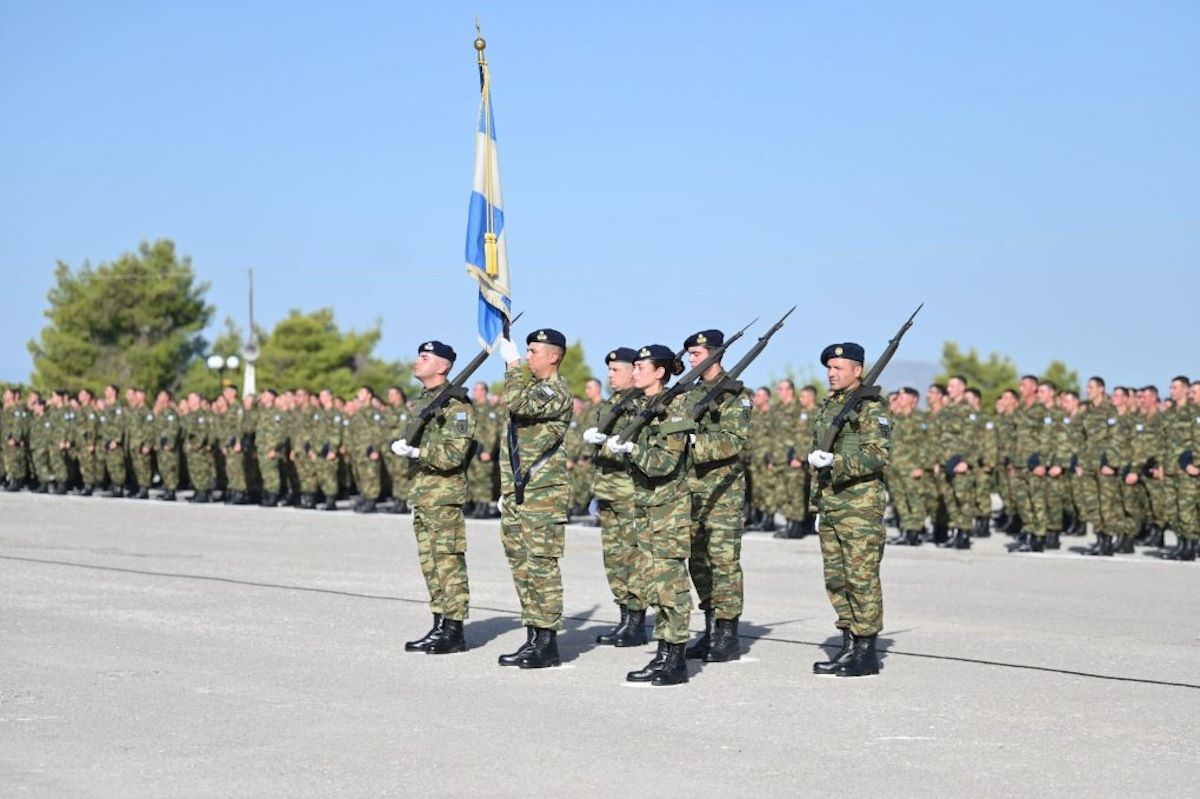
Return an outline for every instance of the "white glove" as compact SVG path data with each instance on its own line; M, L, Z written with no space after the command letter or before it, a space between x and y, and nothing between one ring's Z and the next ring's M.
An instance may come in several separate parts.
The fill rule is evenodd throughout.
M498 348L502 359L506 364L521 360L517 346L512 341L504 337L498 338Z
M691 446L695 446L697 441L697 437L695 433L691 433L689 436L689 441Z
M820 450L815 450L810 452L807 458L809 464L814 468L821 469L831 466L834 460L834 454Z
M503 514L504 502L504 498L502 494L497 501L497 511Z
M597 427L589 427L583 434L584 441L590 444L596 445L603 444L608 437L607 435L599 432Z
M390 449L396 456L411 458L415 459L419 457L420 448L408 445L404 439L399 439L391 443Z
M628 442L621 442L618 436L614 436L608 439L607 444L608 449L614 454L632 454L634 450L635 445L632 441Z

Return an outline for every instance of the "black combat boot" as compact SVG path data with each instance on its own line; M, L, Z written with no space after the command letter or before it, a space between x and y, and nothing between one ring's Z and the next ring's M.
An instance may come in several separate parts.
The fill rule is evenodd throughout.
M20 483L15 479L9 479L5 485L5 492L16 492L20 490Z
M853 639L849 629L841 629L842 643L840 650L828 661L818 661L813 664L813 673L825 675L832 674L849 658L853 650Z
M650 682L655 676L663 667L666 661L668 652L671 645L664 640L659 640L656 653L649 663L641 669L627 673L626 680L630 682Z
M922 542L920 531L913 529L915 530L908 530L905 534L905 538L902 545L916 547L920 546Z
M773 511L768 512L764 511L762 521L758 529L764 532L776 532L776 528Z
M165 489L159 498L162 501L176 501L176 496L175 491L171 489Z
M1196 556L1196 544L1195 540L1182 538L1177 535L1178 541L1177 546L1161 557L1167 560L1188 561L1194 561Z
M1113 551L1117 554L1132 554L1135 552L1133 540L1130 536L1123 534L1117 537L1113 545Z
M149 499L149 488L145 486L141 486L138 491L134 498L140 500L144 500Z
M886 544L897 546L907 546L907 532L902 528L897 530L897 534L893 537L886 540Z
M443 615L439 613L434 613L432 627L424 636L415 640L406 642L404 646L406 652L411 652L422 651L437 639L441 632L444 621Z
M1056 532L1048 532L1045 541L1045 548L1049 550L1057 550L1061 549L1060 533Z
M514 652L510 654L502 655L497 659L500 666L517 666L522 658L532 649L536 636L536 628L527 625L527 640Z
M627 647L644 646L648 641L645 630L645 609L637 610L629 609L627 626L619 638L614 642L614 646L623 648Z
M124 498L124 491L123 487L119 486L114 486L110 492L110 496L114 498Z
M650 681L653 686L665 686L682 684L689 681L689 677L685 654L685 643L667 644L667 649L662 667L653 675Z
M89 497L93 495L94 490L92 486L85 484L80 491L78 495L85 497Z
M356 508L356 512L366 514L377 513L376 501L372 499L364 499L360 505Z
M535 637L528 651L520 659L517 664L522 669L536 669L560 666L561 662L557 646L555 629L535 628Z
M947 526L938 522L934 522L932 542L939 546L945 546L950 537L948 534L948 530Z
M970 531L965 528L958 528L952 548L960 550L971 549L971 544Z
M715 613L711 610L705 610L705 630L702 636L690 647L686 648L686 657L689 659L703 659L710 649L715 620Z
M406 500L398 500L397 502L399 510L397 511L401 514L411 514L411 508L409 504Z
M198 490L193 492L193 495L189 501L195 503L202 504L210 502L210 493L206 490Z
M1185 548L1179 559L1182 563L1183 561L1192 562L1196 560L1198 552L1198 544L1200 544L1196 539L1189 539L1185 541Z
M940 548L955 548L960 532L961 532L959 528L951 527L943 537L941 541L937 541L936 536L935 539L936 545Z
M476 518L474 515L477 510L477 503L470 501L463 504L463 512L464 518Z
M44 482L39 481L36 486L33 490L34 493L40 494L44 494L48 493L49 489L48 484Z
M327 511L336 511L337 509L336 499L331 496L326 498L326 500L322 508Z
M315 500L313 494L306 492L302 492L300 496L300 508L310 510L315 508Z
M596 637L596 643L600 645L615 645L617 640L624 634L629 622L629 611L626 605L623 604L619 606L620 612L620 619L617 625L611 630Z
M879 663L877 654L875 650L876 634L867 636L853 636L853 648L848 658L838 666L834 673L841 677L856 677L874 675L879 673Z
M1163 544L1163 540L1164 532L1162 528L1155 524L1151 524L1148 531L1148 534L1144 543L1146 547L1161 548Z
M1044 552L1046 536L1045 535L1041 536L1033 535L1031 534L1029 542L1029 552Z
M1092 547L1085 551L1084 555L1093 556L1110 556L1112 553L1112 537L1104 533L1097 533L1097 541Z
M977 524L973 532L974 538L986 538L991 536L990 523L990 519L987 517L981 517L976 520Z
M750 507L744 519L743 529L747 531L760 531L763 518L762 510Z
M739 617L731 619L715 619L713 639L708 653L704 655L703 661L713 663L734 661L740 659L740 647L738 635L738 629Z
M464 635L463 620L443 619L440 634L429 644L425 648L426 654L438 655L463 652L468 651Z

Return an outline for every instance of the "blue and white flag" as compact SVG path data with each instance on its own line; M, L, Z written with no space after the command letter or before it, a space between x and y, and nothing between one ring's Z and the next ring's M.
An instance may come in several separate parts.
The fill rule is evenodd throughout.
M465 254L467 271L479 283L478 312L478 334L481 345L490 350L511 314L511 298L501 186L487 65L480 48L479 61L481 81L481 99L477 129L473 189L470 200Z

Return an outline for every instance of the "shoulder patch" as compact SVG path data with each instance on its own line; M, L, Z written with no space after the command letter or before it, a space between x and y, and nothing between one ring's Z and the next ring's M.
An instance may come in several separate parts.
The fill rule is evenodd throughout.
M540 390L543 396L547 399L553 398L555 396L555 392L553 388L547 385L543 385Z
M463 411L458 411L460 412L456 412L455 417L457 420L461 420L465 421L467 418L467 413Z
M883 426L891 425L889 419L885 416L878 416L878 423Z

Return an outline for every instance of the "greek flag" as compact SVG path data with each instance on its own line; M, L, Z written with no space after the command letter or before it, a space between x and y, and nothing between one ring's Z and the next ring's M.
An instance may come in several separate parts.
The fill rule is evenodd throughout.
M473 187L469 207L465 254L467 271L478 283L478 334L481 345L489 350L501 333L506 320L510 318L511 297L504 225L504 213L487 63L483 56L483 50L479 47L481 97L477 128Z

